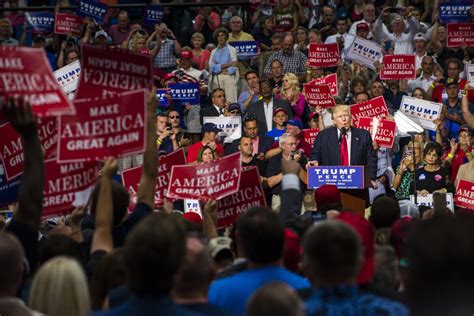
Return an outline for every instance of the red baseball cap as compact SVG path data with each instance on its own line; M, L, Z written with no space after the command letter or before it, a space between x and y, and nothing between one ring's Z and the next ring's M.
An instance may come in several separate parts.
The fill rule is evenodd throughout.
M183 215L183 218L189 221L197 224L201 224L203 220L199 214L194 212L188 212Z
M185 59L191 59L193 58L193 54L191 50L183 50L180 55L180 58Z
M367 23L362 23L364 22L360 23L359 23L356 28L356 31L363 30L369 31L369 27Z
M282 112L286 114L286 115L288 114L286 110L282 108L276 108L273 112L273 116L274 116L280 112Z

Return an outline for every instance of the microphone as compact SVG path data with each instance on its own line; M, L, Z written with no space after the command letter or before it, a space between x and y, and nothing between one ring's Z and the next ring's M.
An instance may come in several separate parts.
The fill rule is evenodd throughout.
M338 142L339 140L339 144L341 144L343 135L346 135L347 131L345 127L342 127L340 130L340 134L339 138Z

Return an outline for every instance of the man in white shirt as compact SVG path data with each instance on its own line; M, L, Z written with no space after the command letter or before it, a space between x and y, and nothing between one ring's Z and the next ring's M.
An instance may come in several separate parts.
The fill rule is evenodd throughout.
M427 55L427 49L426 49L428 42L427 38L425 34L420 32L416 34L413 40L414 41L415 51L416 65L416 69L420 68L421 66L422 61L423 57Z
M409 32L405 34L406 26L403 16L398 14L394 15L391 21L392 33L388 32L383 29L383 19L389 15L391 7L387 7L382 10L380 15L374 24L373 31L376 40L380 45L387 41L391 41L394 42L394 54L413 54L413 45L412 43L415 35L418 31L419 27L419 22L408 12L406 8L401 8L401 12L407 17Z
M367 3L364 8L363 15L363 19L359 21L357 21L352 24L350 29L348 33L353 36L355 36L357 32L357 28L359 24L364 23L370 26L375 22L376 18L376 13L375 15L376 10L375 5L371 3ZM373 39L374 37L373 33L371 32L370 31L366 39ZM383 23L382 27L384 31L385 32L389 32L387 28Z
M347 31L348 27L346 18L340 17L337 20L336 29L337 27L337 33L333 35L328 36L326 39L325 44L338 43L340 47L343 52L349 47L352 42L354 38L353 36L348 34Z
M407 93L411 95L415 88L420 87L426 92L427 92L433 82L436 78L433 73L434 73L434 61L432 56L427 55L422 58L421 69L421 75L415 79L408 81L408 89Z

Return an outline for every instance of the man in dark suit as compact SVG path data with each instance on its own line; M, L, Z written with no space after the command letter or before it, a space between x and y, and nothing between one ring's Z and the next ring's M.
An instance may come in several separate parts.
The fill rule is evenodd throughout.
M278 108L282 108L286 111L288 115L288 119L292 119L293 117L292 111L290 106L286 100L278 99L273 98L273 92L271 84L268 80L262 80L260 83L260 92L263 97L259 100L250 104L247 113L247 117L255 117L258 122L259 128L259 135L264 135L271 130L276 126L273 120L273 111Z
M217 88L211 92L211 105L203 107L201 107L200 114L200 120L202 126L203 122L204 117L215 117L224 116L224 111L226 104L226 99L225 92L222 88Z
M333 110L332 117L335 127L325 129L318 134L315 140L313 150L310 157L309 165L315 166L348 165L363 165L370 169L371 182L374 189L378 186L376 181L377 163L377 156L374 150L371 137L368 131L362 129L351 127L351 115L348 106L342 105L338 105Z
M247 117L244 121L244 135L248 137L252 140L253 149L253 154L257 156L258 159L265 160L265 154L270 148L274 142L273 138L265 135L260 135L259 130L259 126L258 122L255 117ZM240 150L238 148L240 139L236 139L231 143L225 146L224 151L224 155L229 155Z

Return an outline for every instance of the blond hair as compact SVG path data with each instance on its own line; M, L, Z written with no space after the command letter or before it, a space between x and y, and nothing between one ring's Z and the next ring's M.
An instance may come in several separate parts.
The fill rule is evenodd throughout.
M29 307L39 312L52 316L68 315L71 316L86 316L90 311L90 300L88 287L85 275L81 266L76 260L62 256L59 256L52 259L43 264L37 272L33 280L29 300Z
M334 119L334 115L337 113L341 112L345 112L349 114L350 116L350 107L346 105L341 105L339 104L337 105L331 109L331 118Z
M288 80L292 88L293 92L293 96L296 96L300 91L298 78L295 74L291 73L287 73L283 76L283 80ZM288 97L287 92L287 91L283 86L282 90L282 94L286 97Z
M137 41L141 39L144 39L146 43L147 38L146 36L140 33L136 33L132 38L131 43L131 50L134 52L138 52L137 47Z

